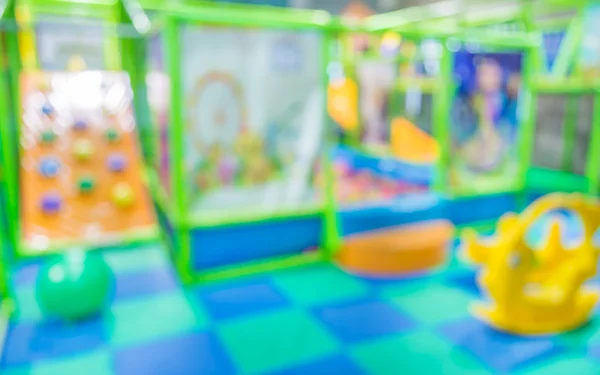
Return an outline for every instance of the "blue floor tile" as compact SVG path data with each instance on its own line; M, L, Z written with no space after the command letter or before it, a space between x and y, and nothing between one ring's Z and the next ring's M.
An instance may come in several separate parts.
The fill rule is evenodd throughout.
M235 370L227 355L215 337L205 333L197 333L126 349L115 353L115 363L116 375L131 375L135 374L152 375L223 375L236 374Z
M468 350L482 361L499 372L510 372L524 365L543 360L558 354L562 351L552 338L527 338L506 334L495 330L474 319L468 319L441 327L441 333L455 344Z
M25 265L18 268L13 272L12 276L13 284L16 286L26 286L34 284L40 269L41 268L39 263L34 263Z
M354 362L345 356L339 355L329 357L306 364L297 366L291 369L271 374L272 375L334 375L338 374L349 375L366 375Z
M477 276L476 272L466 272L461 274L448 277L448 282L453 286L455 286L475 296L480 296L481 292L476 280Z
M230 283L216 287L208 288L200 288L194 292L198 296L213 318L218 319L225 319L247 314L261 312L271 309L289 305L288 301L264 278L258 280L254 279L232 284Z
M144 296L158 293L166 291L171 291L180 288L178 281L173 271L165 267L164 269L146 270L116 275L116 288L115 299L123 299Z
M354 343L388 334L407 331L416 327L417 323L393 307L386 303L379 301L369 301L361 300L361 301L325 307L314 311L315 313L324 324L342 340L350 343Z
M593 358L599 362L600 362L600 344L596 344L596 345L591 346L588 351L588 355Z
M43 359L56 358L87 352L106 344L106 330L102 319L96 318L75 324L67 324L59 322L44 322L37 324L14 324L10 326L7 335L4 354L2 358L2 365L11 366L26 364Z

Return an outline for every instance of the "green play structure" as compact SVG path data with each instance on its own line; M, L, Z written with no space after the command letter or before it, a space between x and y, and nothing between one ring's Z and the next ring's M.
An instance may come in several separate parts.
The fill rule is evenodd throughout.
M518 210L534 196L555 191L576 191L596 195L600 181L600 109L597 94L600 58L593 53L598 35L590 21L600 8L586 2L562 4L555 1L511 4L463 4L447 2L376 15L357 21L341 19L319 10L302 10L184 1L95 1L32 0L11 2L6 8L6 57L13 62L8 82L13 99L19 97L19 71L65 70L73 54L83 57L89 70L125 71L130 79L143 154L149 170L140 171L150 188L160 224L180 274L185 282L209 280L284 266L332 259L346 235L418 221L448 218L460 226L491 223L505 211ZM10 240L20 255L17 141L19 126L1 127ZM368 136L371 107L360 102L372 91L358 81L370 64L382 62L393 70L383 92L387 106L380 115L382 140L374 147ZM396 117L416 124L435 150L435 157L425 163L395 159L391 133L406 134L391 126ZM330 116L328 95L338 77L332 71L357 82L355 96L341 97L357 115L351 130L345 129ZM392 193L390 200L370 200L359 184L373 184L375 174ZM386 36L395 49L411 41L417 58L411 61L397 51L385 56ZM13 118L21 110L18 101L5 99L0 110ZM355 52L353 42L365 37L381 48ZM487 83L495 99L478 88L486 72L497 79ZM351 171L352 184L339 181L340 164ZM547 126L547 112L558 107L564 107L559 116L549 116L558 125ZM411 77L395 74L401 64L408 64ZM547 39L554 35L555 56L550 56ZM352 204L340 201L341 194L357 195ZM67 36L75 32L87 39L74 43ZM405 146L411 141L398 136L396 140ZM427 58L425 49L435 51Z

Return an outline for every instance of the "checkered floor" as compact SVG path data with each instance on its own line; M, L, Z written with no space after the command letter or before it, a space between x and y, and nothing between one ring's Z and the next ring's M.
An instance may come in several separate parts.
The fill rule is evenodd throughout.
M14 277L19 312L10 327L0 369L2 375L141 375L298 374L461 375L504 374L577 375L598 374L600 370L600 318L579 331L554 338L522 339L494 332L469 316L466 308L479 294L472 271L454 259L442 270L423 278L381 282L356 278L326 264L280 271L250 278L188 289L181 289L160 247L150 246L125 252L104 254L117 275L115 299L105 316L72 326L44 321L34 299L33 284L38 266L21 268Z

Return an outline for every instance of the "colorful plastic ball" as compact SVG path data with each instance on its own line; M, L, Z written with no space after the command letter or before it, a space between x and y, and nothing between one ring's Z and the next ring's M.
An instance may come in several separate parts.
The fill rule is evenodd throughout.
M85 319L101 312L111 296L114 285L114 278L110 268L99 254L87 254L82 251L73 251L46 264L41 269L37 279L36 290L36 297L41 310L49 317L54 317L69 321L75 321Z

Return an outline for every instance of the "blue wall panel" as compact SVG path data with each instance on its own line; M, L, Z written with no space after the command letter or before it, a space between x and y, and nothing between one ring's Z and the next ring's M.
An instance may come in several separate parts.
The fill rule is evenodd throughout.
M462 198L449 201L448 206L448 218L456 225L472 223L488 220L496 219L507 212L518 210L517 199L517 195L512 193L480 197Z
M384 205L360 209L346 210L339 213L339 217L342 235L347 235L412 223L431 220L442 219L447 217L445 200L438 195L431 193L418 193L404 196Z
M316 247L321 243L323 223L320 216L313 217L243 224L206 229L196 229L191 231L192 265L196 271L202 271L211 268L280 256L298 254L310 248Z

